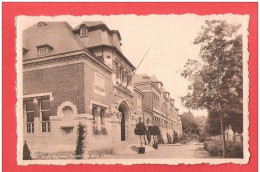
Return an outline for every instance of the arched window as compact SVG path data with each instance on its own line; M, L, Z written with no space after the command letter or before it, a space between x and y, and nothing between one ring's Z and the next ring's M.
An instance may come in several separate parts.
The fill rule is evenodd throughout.
M80 29L80 36L86 36L87 34L87 29L86 25L82 25Z
M72 115L73 113L73 111L71 107L69 106L65 106L62 110L62 111L65 117L66 116L67 117Z

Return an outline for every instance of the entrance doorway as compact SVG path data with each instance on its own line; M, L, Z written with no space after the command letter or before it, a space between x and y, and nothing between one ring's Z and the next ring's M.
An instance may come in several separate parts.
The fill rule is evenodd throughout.
M125 141L126 140L126 136L124 135L126 135L125 130L125 114L122 108L123 107L119 107L119 113L120 111L122 115L121 120L121 141Z
M128 124L127 126L129 110L127 105L125 104L127 103L121 103L118 109L119 113L120 111L122 115L121 118L121 141L126 141L127 137L127 130Z

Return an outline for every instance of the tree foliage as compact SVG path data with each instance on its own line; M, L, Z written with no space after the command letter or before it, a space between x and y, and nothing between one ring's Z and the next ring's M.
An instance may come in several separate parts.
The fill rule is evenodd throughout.
M187 133L191 133L195 134L197 130L197 126L198 127L195 119L192 113L190 112L186 112L188 113L184 113L181 115L181 119L183 132Z
M75 155L76 159L81 159L83 158L84 150L84 145L85 135L85 131L84 126L80 123L79 122L78 129L78 133L77 142L76 151Z
M242 35L238 33L241 25L230 24L225 21L217 20L213 20L209 21L206 21L201 30L202 30L197 37L194 42L195 45L200 45L200 49L199 60L193 60L189 59L185 65L181 75L192 83L188 86L189 91L186 96L182 97L182 101L185 106L192 109L206 109L210 112L219 114L220 125L223 141L223 155L225 158L225 143L224 134L225 116L230 116L230 112L240 115L243 114L243 79L242 46Z
M136 124L134 131L135 135L139 135L140 136L141 148L142 146L142 142L141 137L142 135L146 135L147 134L146 125L145 127L144 123L140 122Z
M225 111L231 110L237 112L242 112L243 94L243 90L242 86L243 81L242 72L242 36L236 32L240 29L240 25L233 25L229 24L225 21L214 20L212 21L206 21L206 25L202 27L202 31L195 40L193 43L201 45L200 54L200 61L189 59L184 68L181 75L191 81L188 94L182 98L184 105L193 109L205 109L212 110L221 109Z
M25 140L23 147L23 160L32 160L31 153L27 144Z
M224 126L228 126L231 125L233 131L235 132L242 133L243 131L243 114L241 114L234 112L231 111L226 113L229 115L224 115L223 120ZM215 111L210 111L206 122L205 131L210 135L219 135L221 134L220 127L220 123L219 114Z

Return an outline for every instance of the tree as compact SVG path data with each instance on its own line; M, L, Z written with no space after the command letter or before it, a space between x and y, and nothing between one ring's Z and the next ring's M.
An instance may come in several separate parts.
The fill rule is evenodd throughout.
M138 123L137 123L134 131L135 135L139 135L140 136L141 148L142 146L142 141L141 136L146 134L147 132L146 128L144 124L145 123L140 122Z
M84 150L84 145L85 133L84 126L80 123L79 122L78 129L78 133L77 142L76 151L75 156L76 154L76 159L81 159L83 158Z
M149 126L150 130L150 134L153 136L154 144L154 145L158 144L157 138L160 134L160 130L158 126Z
M31 153L27 144L25 140L23 147L23 160L32 160Z
M181 119L183 132L187 133L191 133L195 134L197 129L197 124L195 119L192 113L190 112L185 112L187 113L183 113L181 116Z
M230 111L226 113L230 115L224 115L223 118L223 122L224 126L228 126L231 125L233 131L235 132L242 133L243 131L243 114ZM219 126L220 122L219 116L217 112L211 111L213 112L209 112L209 115L206 122L205 131L207 133L210 135L219 135L221 134L220 125Z
M193 43L200 46L200 61L189 59L185 65L181 75L185 78L191 81L191 83L188 87L189 92L186 96L182 97L182 101L185 106L192 109L206 109L211 112L213 111L218 114L220 123L221 132L223 136L223 155L225 158L225 150L224 127L223 117L229 115L228 112L232 111L233 113L242 114L243 109L243 87L242 64L242 35L238 33L240 25L236 25L230 24L225 21L215 20L210 21L206 21L204 26L202 26L202 30Z

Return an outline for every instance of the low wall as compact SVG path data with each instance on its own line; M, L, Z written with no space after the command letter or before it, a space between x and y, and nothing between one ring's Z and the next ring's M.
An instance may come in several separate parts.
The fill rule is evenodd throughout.
M102 124L99 116L94 121L92 115L86 114L75 114L70 117L54 116L50 116L50 132L41 132L40 122L39 118L34 120L35 124L35 133L24 133L24 141L26 141L30 150L34 153L35 152L75 152L78 133L78 128L79 124L83 125L85 130L84 151L87 154L96 150L103 149L112 149L117 150L117 148L122 146L126 147L127 145L136 144L140 143L139 136L134 135L134 129L137 121L129 119L126 130L126 141L121 141L121 127L120 120L115 115L110 118L104 118ZM105 132L101 132L102 128L105 128Z

